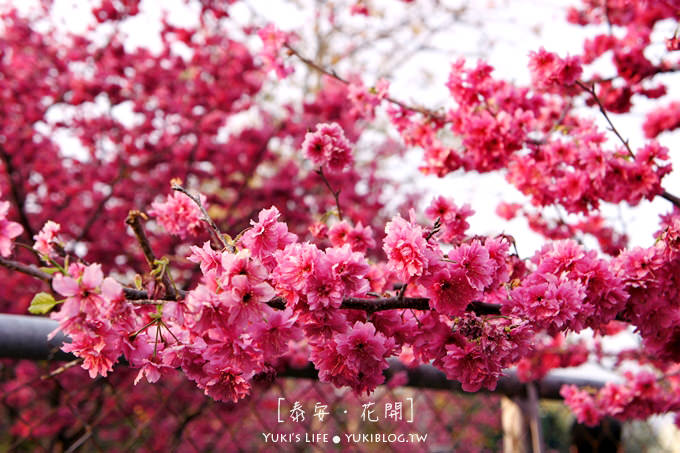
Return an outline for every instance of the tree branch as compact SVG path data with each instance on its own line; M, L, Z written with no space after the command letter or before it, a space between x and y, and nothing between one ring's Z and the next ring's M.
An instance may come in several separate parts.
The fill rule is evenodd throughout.
M0 257L0 266L34 277L47 283L51 283L53 276L41 270L34 266L11 260ZM149 296L146 290L138 290L133 288L123 287L124 294L127 300L134 301L144 301L149 300ZM178 290L176 295L183 299L186 295L186 291ZM158 300L176 300L176 298L171 298L168 295L166 299L155 299Z
M396 296L385 298L350 298L344 299L340 307L342 309L349 309L362 310L370 313L387 310L400 309L430 310L429 298L407 297L401 297ZM126 299L141 304L160 304L164 301L171 301L182 300L186 295L186 291L179 290L173 294L169 294L164 298L150 299L147 291L124 287L123 289ZM49 283L52 279L52 275L48 274L33 266L0 257L0 266L29 275ZM479 315L500 315L500 305L476 301L472 301L466 309ZM282 310L286 308L286 301L281 297L276 297L266 303L273 308ZM148 239L142 247L151 253L151 264L155 259L153 253L148 245Z
M576 84L588 93L589 93L598 106L600 111L609 125L610 129L617 137L625 147L629 155L630 155L634 160L635 156L628 142L628 140L624 139L614 125L607 113L601 101L597 95L595 91L594 85L588 86L580 80L576 80Z
M350 298L344 299L340 307L342 309L351 309L362 310L370 313L387 310L400 309L430 310L429 299L421 297L400 297L396 296L385 298ZM179 290L174 293L174 287L170 285L173 289L172 293L167 294L165 298L150 299L147 291L124 287L123 289L126 299L141 304L159 304L167 300L174 301L183 299L186 295L186 291ZM52 279L52 275L42 271L36 267L0 257L0 266L29 275L49 283ZM479 315L500 315L500 305L477 301L472 301L466 309ZM286 308L286 301L281 297L276 297L266 303L273 308L282 310ZM145 233L141 230L145 240L142 248L151 253L149 258L152 266L155 258L148 244Z
M664 190L664 191L661 195L661 197L669 201L675 205L676 206L680 208L680 197L678 197Z
M23 263L12 260L6 259L0 256L0 266L31 276L49 283L52 279L52 275L45 272L32 265L28 265Z
M135 210L131 210L128 215L126 222L132 229L141 247L150 268L154 270L156 266L156 258L150 244L141 222L142 218L146 219L146 215L139 211ZM174 286L170 278L167 268L162 274L161 280L165 288L166 293L170 300L175 300L177 296Z
M397 309L430 310L429 299L422 297L396 297L370 299L366 298L347 298L343 300L340 309L352 309L365 311L369 313ZM465 310L480 315L500 315L500 305L488 303L480 301L472 301ZM267 302L270 307L282 310L286 308L285 300L281 297L277 297Z

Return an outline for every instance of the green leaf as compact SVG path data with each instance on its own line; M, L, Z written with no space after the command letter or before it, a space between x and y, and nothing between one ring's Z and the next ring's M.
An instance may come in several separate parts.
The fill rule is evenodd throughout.
M143 289L143 280L141 275L137 274L136 273L134 280L134 282L136 289L140 290Z
M61 271L56 267L42 267L39 269L51 275Z
M51 294L44 292L40 292L35 295L31 302L29 308L29 312L33 314L45 314L49 312L57 303L57 302Z

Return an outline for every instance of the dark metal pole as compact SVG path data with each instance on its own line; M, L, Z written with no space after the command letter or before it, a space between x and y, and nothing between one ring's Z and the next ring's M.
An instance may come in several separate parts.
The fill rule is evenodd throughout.
M58 327L58 322L44 317L4 314L0 314L0 358L7 358L69 361L74 359L75 357L60 350L60 346L68 340L62 332L57 333L51 340L47 339L48 335Z
M72 355L63 352L59 348L68 338L60 332L52 340L47 340L47 335L57 328L58 322L44 317L34 316L0 314L0 358L70 361L76 358ZM406 372L408 379L406 385L413 387L445 390L462 392L461 383L447 379L443 372L430 365L422 365L410 368L395 359L389 359L390 367L384 371L387 379L402 371ZM558 400L562 399L559 392L562 385L571 384L581 387L587 386L595 388L603 387L604 382L591 379L581 379L550 374L535 384L538 398ZM527 397L527 385L518 379L514 370L505 370L505 376L500 378L494 392L512 397ZM278 376L301 378L318 379L318 373L311 363L301 369L288 368L280 372Z

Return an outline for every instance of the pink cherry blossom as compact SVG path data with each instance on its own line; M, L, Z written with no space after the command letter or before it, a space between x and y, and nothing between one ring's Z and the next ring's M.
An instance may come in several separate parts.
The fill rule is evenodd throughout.
M0 201L0 256L5 257L9 256L12 253L13 239L22 234L23 228L20 224L7 220L7 215L11 204L7 201Z
M311 160L319 167L325 167L334 172L339 172L344 170L352 164L353 160L352 152L350 143L345 136L343 129L336 123L322 123L316 125L316 130L313 132L308 132L302 145L302 150L304 155Z
M459 208L453 201L442 196L435 198L425 212L429 219L434 221L439 218L443 228L442 229L441 240L447 242L457 242L463 239L469 226L465 219L475 213L467 203Z
M156 217L157 220L169 233L177 235L181 238L184 239L190 236L196 236L203 230L202 215L199 207L188 197L178 192L174 192L168 195L164 201L156 201L151 206L150 215ZM201 202L205 207L206 201L205 196L201 194L200 197Z
M47 221L38 234L34 235L35 244L34 242L33 248L43 254L51 257L55 257L54 242L57 241L57 234L59 233L61 226L53 221Z
M257 222L251 220L251 228L244 233L240 241L241 245L250 250L253 256L259 258L266 267L270 269L276 264L272 254L276 251L284 248L295 241L296 235L289 232L286 224L278 221L280 213L276 207L272 206L271 208L260 211Z
M293 67L284 64L281 58L281 54L284 46L291 38L291 34L283 32L277 28L273 24L269 24L258 31L258 35L262 41L263 45L260 56L269 70L274 69L278 78L283 79L293 72Z
M357 225L353 227L346 221L342 221L333 225L328 231L328 237L332 245L336 247L340 247L346 244L350 245L352 251L365 253L370 249L374 248L376 244L373 238L373 230L368 226L363 226L360 221Z
M569 406L576 416L579 423L585 424L589 426L594 426L598 424L603 415L598 409L592 396L585 390L579 390L576 386L571 385L567 386L563 386L560 393L565 399L565 403Z
M383 249L387 255L390 268L405 282L409 281L412 277L422 275L426 265L425 256L426 241L423 236L423 232L421 227L405 220L398 215L388 223L385 228L386 235L383 244Z
M491 284L494 279L494 273L496 265L490 259L488 250L476 240L468 244L462 244L451 251L448 255L448 259L452 264L453 270L462 272L470 286L480 291Z

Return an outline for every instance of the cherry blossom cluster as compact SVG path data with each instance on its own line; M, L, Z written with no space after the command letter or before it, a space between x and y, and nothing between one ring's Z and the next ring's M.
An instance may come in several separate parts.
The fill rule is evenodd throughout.
M344 170L352 164L353 160L351 145L346 137L342 128L336 123L324 124L317 124L315 130L306 134L302 147L303 154L318 167L323 168L327 168L333 172L339 172Z
M411 364L432 363L462 384L464 390L493 389L504 369L518 362L524 379L538 379L551 367L583 363L585 351L577 347L566 354L550 352L561 347L560 333L590 328L607 334L610 321L622 317L636 326L651 350L674 360L676 323L671 310L658 307L671 300L658 295L650 307L649 291L669 292L669 284L660 288L656 277L680 257L677 217L670 216L654 247L622 252L615 260L602 258L572 241L555 242L538 251L527 266L509 253L510 242L505 237L465 238L467 208L458 209L453 201L441 197L434 200L427 213L453 228L440 231L420 226L411 211L409 221L398 215L386 224L383 248L388 261L372 266L361 251L372 237L356 229L363 237L355 251L347 237L354 229L345 220L331 227L344 230L344 238L323 249L311 242L300 242L281 220L277 208L264 209L232 247L215 251L207 241L202 248L193 247L189 260L201 266L202 281L181 300L141 306L125 303L121 286L109 278L104 280L99 265L71 264L67 276L55 275L54 288L67 298L55 318L74 341L65 348L82 358L91 375L107 374L121 354L152 383L165 371L179 367L208 395L219 400L236 401L248 395L253 379L275 371L282 363L301 362L300 351L306 351L323 381L352 388L358 393L369 393L384 380L387 358L398 355ZM395 309L371 314L371 305L396 281L402 285L394 301L426 296L431 310L419 313ZM477 315L468 308L476 301L499 302L502 316ZM558 335L552 342L534 351L535 333ZM182 231L194 221L191 217L176 216ZM454 247L445 254L439 246L439 236ZM658 324L667 328L665 336L659 337ZM644 301L635 298L644 293Z
M638 330L643 339L645 350L662 360L680 361L680 352L677 341L680 336L680 321L675 304L678 296L678 287L674 279L680 265L680 219L676 214L664 217L655 245L647 248L638 247L623 251L615 260L613 264L629 295L623 314Z
M122 286L110 277L104 278L100 264L83 265L78 263L70 264L67 272L56 274L52 283L55 291L65 297L58 312L53 313L51 317L59 322L59 327L72 341L63 345L62 350L69 352L83 359L82 367L87 370L92 378L100 375L106 377L125 350L130 351L134 349L127 340L133 329L135 318L132 314L132 306L127 303L123 294Z
M9 201L0 201L0 256L6 257L11 255L13 246L13 240L20 235L21 235L24 229L19 223L7 219L8 214L10 207Z
M503 318L483 319L473 314L466 313L452 323L443 318L432 315L426 318L423 327L430 329L435 333L434 340L419 338L414 341L414 350L422 360L432 359L434 365L443 370L448 378L461 382L463 390L473 392L484 388L494 391L498 379L503 375L503 370L528 353L532 346L531 338L533 333L530 323Z
M52 221L48 221L38 233L34 237L34 241L33 248L45 256L53 258L57 257L59 253L55 250L55 246L59 243L58 235L62 226Z
M680 102L674 101L667 105L658 108L650 112L647 116L642 126L644 133L647 138L655 138L663 132L666 131L672 131L680 126Z
M501 308L505 313L530 318L533 323L553 335L561 331L568 330L578 332L587 327L597 330L616 318L617 314L623 309L628 297L622 276L615 272L612 263L603 258L599 258L595 251L587 251L575 242L568 240L555 242L547 245L537 252L531 260L534 268L509 294L509 301Z
M183 239L190 237L196 237L203 229L202 214L199 207L188 197L178 192L174 192L168 196L162 201L155 201L151 206L149 214L155 217L158 222L168 233L176 235ZM201 195L201 203L207 202L205 196Z
M442 196L435 198L425 211L426 217L435 223L438 218L442 226L441 234L438 236L441 241L452 243L460 243L464 238L466 232L470 225L467 223L466 219L474 214L474 212L468 203L458 207L452 200Z
M139 305L125 302L121 286L109 278L104 279L99 265L71 264L67 274L54 276L54 290L67 297L54 317L73 341L63 348L81 358L92 376L107 374L119 356L125 357L132 366L141 368L138 377L153 382L170 369L179 367L208 395L219 400L236 401L247 395L256 376L273 372L283 361L301 361L293 356L306 349L322 381L352 387L357 393L367 393L383 382L387 359L408 350L417 364L432 361L450 377L461 381L465 390L493 389L503 370L531 349L532 322L508 317L483 318L465 311L473 300L499 292L509 277L508 242L494 237L460 244L446 255L420 225L397 216L387 224L383 248L389 258L385 266L371 266L362 253L353 250L350 242L321 249L309 242L300 242L279 219L277 208L265 209L239 239L235 249L214 250L208 242L201 248L193 247L189 260L201 265L202 281L181 300ZM384 292L391 281L401 281L411 288L399 297L429 295L433 311L422 314L406 311L389 311L368 316L364 310L342 310L344 302L356 299L370 308L369 292ZM193 220L189 217L176 216L184 231ZM151 284L146 287L150 295L160 287ZM185 209L181 204L170 204L177 210ZM450 201L438 200L448 206L456 206ZM429 334L418 334L420 327ZM306 346L298 343L304 336ZM286 307L275 304L280 299Z
M569 114L566 102L549 93L552 86L568 87L570 91L578 90L574 83L579 73L575 58L562 59L542 50L532 56L535 91L492 78L492 66L482 62L471 68L466 67L464 59L453 64L447 85L457 106L443 118L424 117L399 107L390 109L391 118L406 144L423 148L425 160L424 171L442 176L458 169L485 172L507 168L506 179L539 206L562 205L567 211L585 213L589 210L598 208L601 202L638 204L642 199L650 199L662 193L661 179L671 171L667 149L654 142L650 142L636 151L634 160L624 148L606 149L606 136L590 120ZM449 127L461 140L460 146L445 145L439 138L438 131ZM568 135L554 135L555 126L568 130Z
M604 416L612 416L622 420L635 419L644 419L656 413L676 411L680 410L680 400L677 395L679 382L676 376L667 377L661 381L658 376L650 372L642 371L637 373L628 372L624 373L625 384L608 383L594 394L586 389L580 389L572 385L564 386L561 391L566 403L576 416L579 423L583 423L589 426L596 426Z
M353 252L365 253L375 248L376 243L373 237L373 230L368 226L364 226L359 221L355 226L344 220L336 223L326 230L324 235L318 234L314 236L319 240L326 236L330 242L334 247L341 247L347 244Z
M259 54L263 61L265 66L269 70L274 70L279 79L283 79L293 72L293 68L282 61L281 54L285 44L291 39L291 35L278 29L273 24L269 24L257 31L263 45L262 49Z
M590 354L584 342L566 343L564 334L560 333L552 337L546 335L543 339L536 338L534 346L534 350L528 355L519 360L517 364L517 374L521 381L528 382L540 380L548 374L552 369L573 367L585 364Z
M581 7L570 7L567 18L570 22L582 26L591 24L606 23L620 27L621 33L600 33L585 40L583 47L583 61L589 64L601 59L609 58L616 70L615 77L604 77L598 92L607 110L621 113L629 111L634 104L635 97L646 97L650 99L656 99L666 94L666 84L653 79L659 73L672 72L678 69L677 62L670 58L672 54L658 58L650 57L647 48L654 45L652 34L657 23L672 18L676 18L677 3L664 1L651 3L633 2L626 4L612 0L601 3L583 1ZM668 51L673 50L675 36L667 38ZM596 75L595 80L601 78Z
M563 92L569 87L573 86L580 77L582 73L580 58L576 56L561 58L556 54L541 48L536 52L530 52L529 68L531 73L533 85L541 90Z
M389 83L386 79L379 79L374 87L366 88L362 80L358 80L349 84L348 89L348 96L353 106L352 113L367 120L373 120L375 116L375 109L388 95Z

